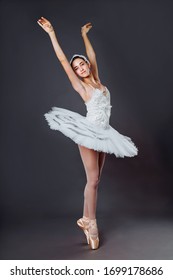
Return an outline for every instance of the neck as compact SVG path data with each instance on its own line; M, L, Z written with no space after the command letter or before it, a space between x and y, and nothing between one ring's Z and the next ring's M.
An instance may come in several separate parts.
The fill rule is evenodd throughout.
M87 84L96 84L96 82L92 74L91 73L88 77L84 78L83 77L83 82Z

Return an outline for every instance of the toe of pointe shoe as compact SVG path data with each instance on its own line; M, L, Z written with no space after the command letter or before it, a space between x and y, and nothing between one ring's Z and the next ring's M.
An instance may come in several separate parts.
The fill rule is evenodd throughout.
M99 248L99 237L98 237L94 239L90 237L89 238L89 242L91 249L93 249L94 250Z

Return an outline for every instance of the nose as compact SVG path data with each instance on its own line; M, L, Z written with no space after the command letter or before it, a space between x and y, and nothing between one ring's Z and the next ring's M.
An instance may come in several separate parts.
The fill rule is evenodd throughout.
M83 66L80 66L80 70L82 73L83 69Z

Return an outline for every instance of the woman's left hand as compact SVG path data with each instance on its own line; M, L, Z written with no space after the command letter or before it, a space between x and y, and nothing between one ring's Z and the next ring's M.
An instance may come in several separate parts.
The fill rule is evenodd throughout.
M87 34L92 27L92 24L90 22L86 24L81 28L81 31L82 35L85 34Z

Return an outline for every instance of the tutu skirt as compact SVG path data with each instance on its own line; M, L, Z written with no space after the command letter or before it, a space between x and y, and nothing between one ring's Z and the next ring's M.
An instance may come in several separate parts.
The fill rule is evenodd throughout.
M115 154L116 157L132 157L138 154L138 150L135 145L132 141L130 137L125 136L121 134L109 125L105 129L93 123L87 119L88 118L80 114L63 108L53 107L49 112L44 115L51 129L60 131L66 136L73 140L75 143L88 148L96 151L103 152L111 154Z

